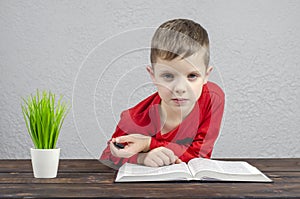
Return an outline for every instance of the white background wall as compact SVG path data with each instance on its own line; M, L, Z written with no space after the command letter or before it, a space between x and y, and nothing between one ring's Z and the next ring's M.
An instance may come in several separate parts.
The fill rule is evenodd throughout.
M226 94L226 109L220 136L215 146L214 157L300 157L299 139L300 107L299 103L300 83L300 5L299 1L283 1L279 0L259 1L201 1L197 0L175 1L131 1L26 1L0 0L0 158L29 158L29 149L33 145L26 130L20 107L22 97L26 97L37 89L49 89L57 94L61 94L74 105L66 119L59 138L58 145L62 151L61 158L97 158L114 129L121 110L133 105L154 90L144 67L149 63L149 43L155 27L167 20L175 18L189 18L202 24L209 32L211 43L211 63L215 68L212 79L224 89Z

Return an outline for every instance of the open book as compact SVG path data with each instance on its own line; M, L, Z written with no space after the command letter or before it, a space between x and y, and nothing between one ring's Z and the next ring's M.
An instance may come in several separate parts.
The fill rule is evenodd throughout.
M118 172L115 182L123 182L146 181L178 181L198 180L207 181L242 181L265 182L273 182L271 180L255 167L243 161L225 161L215 160L200 158L194 158L187 163L189 164L184 163L176 164L160 167L151 167L127 163L121 166Z

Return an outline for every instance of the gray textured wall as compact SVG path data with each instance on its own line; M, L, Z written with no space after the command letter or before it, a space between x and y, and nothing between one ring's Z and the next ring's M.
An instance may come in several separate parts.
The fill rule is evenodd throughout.
M155 27L172 18L190 18L200 23L208 30L211 41L211 63L215 68L211 78L226 91L226 109L220 136L215 146L214 157L300 157L299 133L300 111L299 101L300 75L299 65L300 61L300 6L299 1L191 1L148 1L24 1L0 0L0 7L0 126L0 158L29 158L29 149L32 145L23 120L20 107L21 99L38 89L49 89L58 94L65 94L65 99L72 102L73 108L66 119L59 138L58 145L62 150L61 158L97 158L113 130L122 110L134 104L154 90L144 67L149 63L149 43Z

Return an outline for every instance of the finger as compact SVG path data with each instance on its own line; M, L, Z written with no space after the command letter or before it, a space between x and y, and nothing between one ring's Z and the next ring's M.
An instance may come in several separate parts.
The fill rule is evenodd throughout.
M115 146L114 146L113 142L110 142L110 148L112 155L113 155L117 157L128 158L134 155L135 154L131 152L124 149L119 149Z
M137 153L141 152L141 151L138 146L138 145L130 143L124 146L124 150L130 153L136 154Z
M163 148L165 149L161 151L164 153L167 157L168 155L169 160L170 158L170 163L175 163L176 159L178 159L177 155L176 157L173 151L167 148Z
M173 154L173 156L169 157L170 161L170 164L174 164L176 160L176 158Z
M170 157L173 156L175 157L175 154L174 153L171 149L165 148L161 151L164 151L162 152L166 154L166 155Z
M110 150L113 156L118 157L122 157L120 155L122 154L119 153L119 149L112 143L114 142L110 142Z
M171 160L169 156L162 152L160 153L158 153L157 156L162 160L164 165L168 165L171 164Z
M178 158L175 162L175 164L179 164L182 163L182 160Z
M164 164L163 160L157 155L153 157L153 161L159 166L163 166Z
M126 135L125 136L121 136L116 138L115 141L119 143L131 142L132 140L132 136Z
M148 158L146 159L145 159L144 163L146 166L155 167L159 167L159 165L157 165L157 163L153 160L149 158Z
M150 154L151 156L149 157L153 158L153 159L159 166L168 165L170 161L168 156L167 155L163 153L164 147L159 147L154 149L150 152L149 156Z
M129 136L136 139L146 139L150 137L148 136L143 135L141 134L130 134Z
M113 151L117 151L121 148L118 148L115 144L115 142L111 141L110 142L110 147Z
M117 154L117 150L113 143L114 142L110 142L109 147L110 145L110 150L112 155L118 157Z
M127 151L124 149L118 149L117 153L119 157L128 158L134 155L134 153Z

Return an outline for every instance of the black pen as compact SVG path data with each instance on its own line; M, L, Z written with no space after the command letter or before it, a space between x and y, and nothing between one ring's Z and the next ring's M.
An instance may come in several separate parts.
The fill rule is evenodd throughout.
M116 147L120 149L124 149L125 145L121 143L113 142L113 143Z

